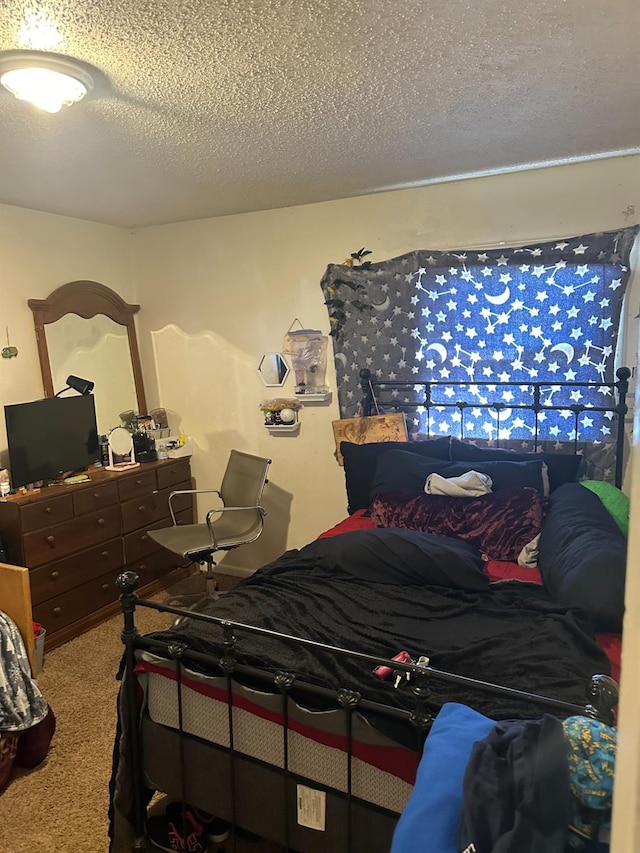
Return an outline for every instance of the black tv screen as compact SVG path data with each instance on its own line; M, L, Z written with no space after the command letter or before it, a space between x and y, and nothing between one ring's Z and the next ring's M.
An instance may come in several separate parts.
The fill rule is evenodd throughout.
M11 481L14 488L45 480L56 480L63 474L86 469L95 464L99 457L99 449L94 399L92 395L50 398L32 402L5 406L5 412Z

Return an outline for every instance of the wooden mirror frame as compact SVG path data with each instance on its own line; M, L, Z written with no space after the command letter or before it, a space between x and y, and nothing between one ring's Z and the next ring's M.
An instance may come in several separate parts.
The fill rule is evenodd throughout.
M127 331L138 409L138 414L146 414L147 408L134 320L134 316L140 309L139 305L126 303L117 293L106 286L95 281L81 280L64 284L52 292L47 299L29 299L28 304L33 313L39 358L45 397L53 397L55 394L45 330L46 325L53 323L68 313L74 313L86 319L90 319L99 314L105 315L118 324L126 327Z

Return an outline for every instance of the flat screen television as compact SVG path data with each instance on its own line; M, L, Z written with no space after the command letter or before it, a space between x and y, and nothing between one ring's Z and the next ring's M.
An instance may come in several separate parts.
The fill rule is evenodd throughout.
M91 394L82 396L56 397L31 402L4 406L11 480L13 488L41 481L60 479L62 474L83 470L95 464L99 457L99 447L94 398Z

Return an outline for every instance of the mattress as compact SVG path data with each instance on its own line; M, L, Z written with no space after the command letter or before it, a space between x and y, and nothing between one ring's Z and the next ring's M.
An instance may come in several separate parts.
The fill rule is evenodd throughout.
M344 710L311 711L288 698L286 710L288 730L287 739L287 766L290 774L327 789L347 794L349 781L347 720ZM402 747L379 732L359 713L355 712L352 719L351 793L354 797L395 813L401 813L413 786L419 757L417 736L415 751ZM234 681L232 686L233 747L235 752L259 762L285 770L285 737L283 727L284 709L282 696L241 685ZM231 746L226 678L203 675L184 668L181 681L182 723L184 733L227 749ZM176 730L180 727L175 666L145 652L136 670L146 695L146 710L152 722Z

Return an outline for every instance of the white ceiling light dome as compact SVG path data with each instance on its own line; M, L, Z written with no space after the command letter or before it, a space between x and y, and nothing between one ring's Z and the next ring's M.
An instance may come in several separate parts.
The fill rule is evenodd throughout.
M70 58L56 54L36 51L11 51L0 55L0 83L19 100L27 101L50 113L58 113L63 106L69 106L81 100L92 91L94 84L91 74L79 63Z

